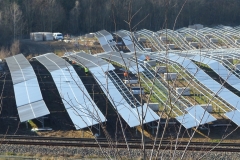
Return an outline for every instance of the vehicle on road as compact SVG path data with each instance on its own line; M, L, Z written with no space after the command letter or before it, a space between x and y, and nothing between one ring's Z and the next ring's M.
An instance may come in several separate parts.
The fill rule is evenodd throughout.
M58 33L60 32L56 33L53 33L53 36L54 40L63 40L63 36L62 33Z

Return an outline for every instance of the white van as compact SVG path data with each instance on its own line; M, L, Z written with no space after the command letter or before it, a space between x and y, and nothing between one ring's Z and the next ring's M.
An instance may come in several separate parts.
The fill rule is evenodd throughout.
M54 40L63 40L63 36L62 33L53 33L53 36Z

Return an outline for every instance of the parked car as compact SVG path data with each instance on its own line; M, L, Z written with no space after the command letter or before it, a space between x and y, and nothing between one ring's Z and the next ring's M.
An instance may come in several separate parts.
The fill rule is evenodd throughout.
M62 33L53 33L53 36L54 40L63 40L63 36Z

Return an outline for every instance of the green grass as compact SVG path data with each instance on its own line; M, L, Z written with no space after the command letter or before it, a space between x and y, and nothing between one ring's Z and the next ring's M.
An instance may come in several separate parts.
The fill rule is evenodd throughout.
M235 65L240 63L240 60L238 59L234 59L233 62L234 66Z
M182 79L178 76L177 82L179 82L184 86L190 87L191 92L191 96L183 96L190 101L198 102L196 103L199 104L208 104L209 102L209 101L206 97L212 97L212 95L208 94L206 91L201 88L198 87L197 89L199 90L206 96L204 99L204 95L200 96L200 93L195 89L196 87L196 85L188 85L188 83L184 80L182 80L184 76L185 79L187 79L191 81L192 79L184 70L177 65L173 64L174 65L164 65L168 67L168 72L180 72L177 74L181 74L182 75ZM217 106L218 105L223 108L223 109L227 111L229 110L219 99L215 97L212 101L214 102L214 103L210 103L213 107L213 111L216 112L221 112L224 111ZM207 66L200 63L199 65L202 65L202 67L206 67L209 68ZM170 85L173 85L173 82L170 82ZM195 91L195 95L194 93Z
M28 122L32 129L33 128L38 128L38 126L31 120L28 121Z
M147 86L148 85L151 89L152 85L153 87L153 91L150 97L150 101L155 103L159 103L160 105L159 109L160 111L164 111L168 115L170 111L170 109L168 106L165 111L164 110L164 104L167 104L169 106L173 106L170 104L170 100L168 99L168 95L167 95L162 92L160 92L157 88L156 90L157 86L152 84L152 82L148 80L142 76L142 77L146 83L148 84L146 85L143 81L141 84L144 89L147 93L150 93L150 89ZM175 106L172 107L172 108L175 113L180 114L181 114L181 113L177 107ZM177 116L175 114L171 112L170 116L173 117ZM157 95L157 96L155 95L156 93ZM157 97L158 95L159 99ZM162 100L159 100L160 99Z
M217 143L221 142L221 139L211 139L212 144L213 143Z

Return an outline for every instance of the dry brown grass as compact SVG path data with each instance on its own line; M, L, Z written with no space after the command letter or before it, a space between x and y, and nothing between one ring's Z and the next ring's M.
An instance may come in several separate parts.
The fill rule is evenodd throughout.
M75 131L71 130L73 131L53 131L45 132L47 131L41 132L36 132L39 136L54 137L62 137L77 138L94 138L94 137L90 131Z
M9 50L7 50L9 49L5 47L1 47L0 52L0 59L3 59L7 57L11 56L11 54Z
M20 44L19 40L17 40L13 42L10 48L11 55L15 55L20 53Z

